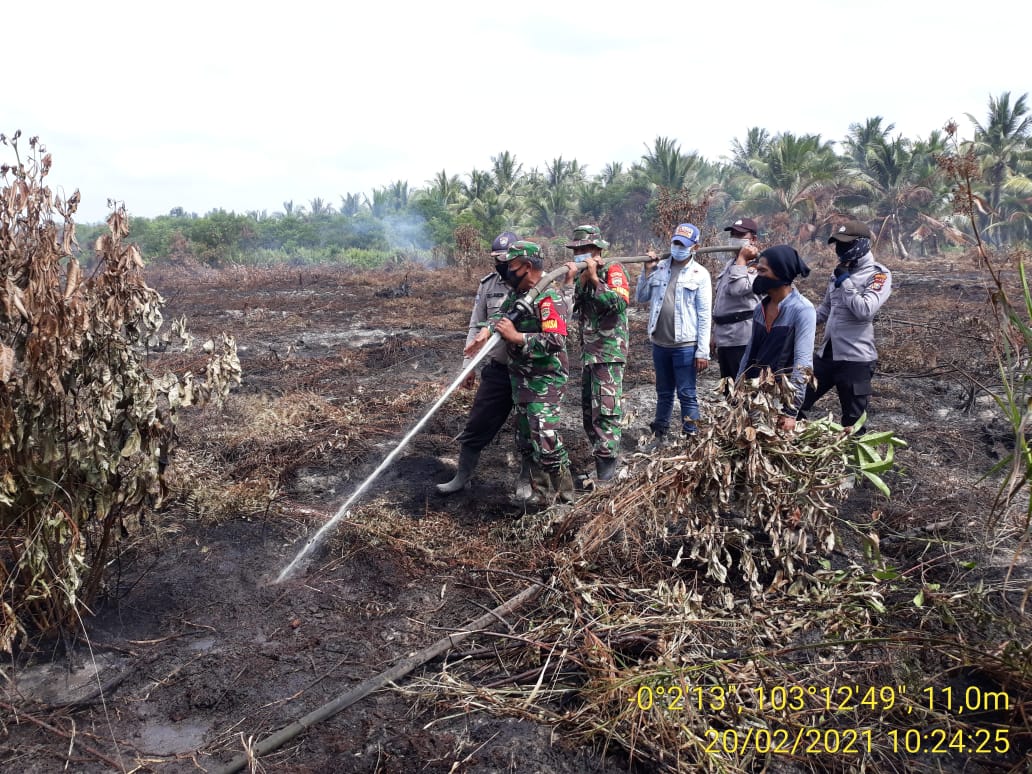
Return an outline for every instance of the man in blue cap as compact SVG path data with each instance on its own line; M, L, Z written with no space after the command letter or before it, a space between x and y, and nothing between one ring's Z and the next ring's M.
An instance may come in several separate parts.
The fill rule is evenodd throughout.
M473 475L482 451L499 432L512 410L513 404L508 365L509 360L504 341L499 341L485 358L480 380L465 427L458 437L460 445L458 468L452 480L435 486L440 494L451 494L463 489ZM499 311L502 304L513 289L516 280L509 274L508 249L519 240L514 233L506 231L496 236L491 247L491 255L495 262L495 269L481 279L469 322L466 346L470 345L476 336ZM520 478L525 478L529 496L529 466L525 460ZM471 373L468 386L475 384L475 375ZM463 362L464 368L471 360L467 355Z
M676 228L672 236L670 254L662 260L647 263L636 285L636 300L650 305L648 328L656 374L657 405L654 420L650 426L657 444L669 433L675 392L680 402L682 431L689 434L695 432L695 420L699 419L695 372L704 370L709 365L712 289L710 273L693 258L699 239L699 229L691 223L683 223Z

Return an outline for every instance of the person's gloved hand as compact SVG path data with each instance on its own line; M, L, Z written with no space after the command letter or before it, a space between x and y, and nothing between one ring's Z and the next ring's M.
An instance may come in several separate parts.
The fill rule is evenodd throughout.
M836 287L840 286L844 280L850 276L850 272L845 263L839 263L835 268L833 272L834 278L834 283Z

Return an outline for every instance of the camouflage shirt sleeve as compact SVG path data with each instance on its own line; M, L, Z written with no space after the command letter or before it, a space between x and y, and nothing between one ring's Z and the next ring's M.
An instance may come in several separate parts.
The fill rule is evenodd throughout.
M577 278L578 298L589 301L600 314L620 313L626 309L630 298L630 289L626 273L620 264L611 264L600 279L597 289L591 283L584 280L582 275Z

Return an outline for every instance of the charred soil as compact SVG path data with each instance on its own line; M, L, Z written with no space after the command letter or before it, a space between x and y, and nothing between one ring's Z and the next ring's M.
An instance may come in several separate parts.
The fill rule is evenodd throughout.
M112 567L109 586L77 638L58 643L36 642L1 669L9 680L0 710L0 767L9 772L214 771L268 735L522 591L548 563L545 554L515 550L511 530L523 511L510 497L516 470L510 423L488 448L470 488L446 498L433 485L450 478L471 394L459 389L291 580L273 582L310 536L368 475L457 374L476 278L408 266L368 272L305 268L154 273L150 282L167 298L166 317L187 316L190 331L201 340L225 330L236 337L245 381L224 405L183 416L166 508L140 524L125 525L123 554ZM895 536L881 545L899 566L928 566L928 583L947 584L930 557L929 534L957 544L984 530L996 483L978 478L1011 450L1009 427L966 375L992 375L982 289L974 274L931 283L907 265L897 267L896 289L878 324L882 355L870 421L876 429L894 429L910 443L891 479L891 501L864 487L850 493L842 512L859 522L875 518ZM303 772L618 772L640 767L619 749L578 745L535 721L466 712L428 694L416 696L385 687L251 764L252 770ZM629 455L651 419L653 375L641 309L632 314L632 349L625 379L629 408L624 444ZM578 368L574 366L564 406L564 433L575 472L589 474L593 463L580 425ZM201 359L167 350L151 356L155 369L195 370ZM1013 572L1013 544L979 567L987 577ZM1019 561L1015 583L997 602L1018 606L1028 579ZM102 665L77 694L61 691L99 659ZM32 685L32 674L52 661L62 669L44 680L51 692ZM816 300L821 288L813 276L803 292ZM716 388L711 371L699 382L702 393ZM818 406L828 413L838 410L831 395ZM828 771L849 765L827 759Z

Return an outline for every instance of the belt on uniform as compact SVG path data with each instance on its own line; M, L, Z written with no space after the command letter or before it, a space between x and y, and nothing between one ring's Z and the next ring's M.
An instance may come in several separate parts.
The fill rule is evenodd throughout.
M753 317L754 311L752 310L743 310L743 311L722 315L714 315L712 319L714 323L722 325L730 324L743 321Z

